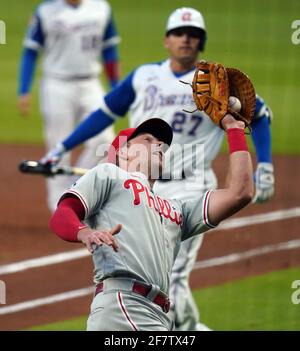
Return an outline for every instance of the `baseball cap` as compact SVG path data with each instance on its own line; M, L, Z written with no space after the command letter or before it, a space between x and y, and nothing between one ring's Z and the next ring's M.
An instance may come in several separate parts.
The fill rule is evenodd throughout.
M167 36L171 30L182 27L192 27L200 29L204 31L206 31L204 19L201 13L198 11L192 8L188 7L177 8L174 12L172 12L167 21L166 32Z
M172 129L168 123L163 120L159 118L152 118L145 121L135 128L128 128L120 131L116 137L113 141L108 151L108 156L107 161L110 163L115 163L116 159L116 152L125 144L129 141L134 138L138 135L142 133L148 133L152 135L169 146L171 145L173 137L173 133Z

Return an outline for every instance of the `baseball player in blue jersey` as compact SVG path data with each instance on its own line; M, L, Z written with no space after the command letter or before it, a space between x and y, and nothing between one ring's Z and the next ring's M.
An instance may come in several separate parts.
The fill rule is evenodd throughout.
M41 160L45 163L55 163L67 151L110 126L117 119L129 112L129 123L132 128L150 118L156 116L166 121L172 127L174 144L193 145L203 144L204 150L204 158L203 162L204 178L202 182L195 181L192 155L185 155L185 159L179 163L174 162L172 171L168 180L160 180L156 182L154 188L156 193L166 198L173 198L183 201L193 199L200 194L217 187L216 177L211 167L212 162L218 153L224 137L224 132L214 124L204 112L197 111L190 114L182 110L193 110L190 87L178 81L191 82L194 74L194 66L197 60L199 52L204 50L206 39L206 30L203 18L200 12L191 8L180 8L173 12L168 19L167 24L164 44L169 53L169 58L161 62L142 65L129 74L118 86L105 96L100 104L100 108L94 112L68 137ZM188 280L203 239L203 235L188 239L182 243L172 270L170 293L171 305L171 310L177 330L208 330L205 326L199 322L199 314L191 293ZM271 151L271 134L270 129L271 111L261 97L257 96L255 116L252 125L252 139L256 148L257 164L254 176L256 189L253 202L264 202L271 198L274 192L274 178ZM180 173L181 179L176 178Z
M112 88L118 83L119 75L117 44L119 39L112 16L112 11L108 3L104 0L53 0L42 2L37 8L30 22L24 42L24 48L20 65L18 106L21 114L26 115L30 112L31 94L30 96L31 85L38 56L42 54L42 77L40 87L40 101L41 109L44 119L44 131L47 148L52 149L64 136L69 134L78 123L88 114L98 107L100 98L105 92L99 80L99 75L102 69L101 60ZM96 157L96 148L99 144L111 142L114 136L112 127L87 143L78 161L78 165L89 168L93 166L99 161ZM61 193L71 181L67 177L47 180L48 192L48 203L50 210L54 211L58 199ZM65 164L70 164L70 156L66 155L61 162Z
M164 144L170 145L172 141L172 129L166 122L157 118L148 119L136 128L129 128L120 132L113 142L109 151L108 163L102 163L88 172L64 193L50 222L50 226L55 233L65 240L84 243L93 256L96 288L87 325L89 331L166 331L174 329L174 321L168 313L170 305L169 290L172 267L181 242L208 230L239 210L252 200L253 192L252 167L244 133L244 122L237 121L229 114L222 119L222 126L226 132L230 151L230 169L231 175L228 187L216 190L201 191L190 200L167 199L157 194L154 190L155 181L162 172L164 157Z

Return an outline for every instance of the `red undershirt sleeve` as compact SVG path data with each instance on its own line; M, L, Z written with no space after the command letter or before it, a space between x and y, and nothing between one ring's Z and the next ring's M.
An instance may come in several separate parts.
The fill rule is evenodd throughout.
M112 88L114 88L117 84L120 78L119 69L119 65L117 61L111 60L113 61L108 61L104 63L104 66L106 74L109 79L111 87Z
M76 197L72 195L68 195L60 201L56 210L52 216L49 222L49 228L62 239L68 241L74 242L78 242L77 235L78 231L86 226L81 222L85 216L85 210L83 205L80 200Z

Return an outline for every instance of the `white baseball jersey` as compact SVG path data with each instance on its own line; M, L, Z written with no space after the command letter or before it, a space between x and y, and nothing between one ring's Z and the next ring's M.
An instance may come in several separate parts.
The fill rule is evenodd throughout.
M155 117L160 118L169 123L173 130L173 141L169 153L174 149L174 145L178 144L183 145L188 145L189 149L199 144L203 146L204 155L202 154L203 159L204 181L203 188L215 187L216 183L215 176L211 169L211 163L215 158L219 150L223 140L224 132L212 122L210 118L203 112L197 111L189 113L182 110L187 110L194 111L196 107L192 99L191 87L179 82L179 80L190 83L193 81L194 69L180 75L176 75L171 69L170 64L170 59L159 63L142 65L134 71L111 92L105 96L101 109L113 118L117 118L124 115L129 111L129 123L131 127L135 127L145 120ZM171 168L176 175L181 174L182 170L194 171L196 168L194 163L200 161L194 158L200 156L194 152L189 151L184 153L184 158L176 157ZM258 96L257 98L256 114L255 118L262 116L266 106ZM167 188L171 187L169 182Z
M63 0L54 0L44 2L39 5L32 20L24 42L24 47L36 50L43 48L43 56L42 69L45 76L57 78L97 77L101 69L99 58L102 49L114 45L119 42L119 38L111 28L112 18L110 5L104 0L82 0L81 4L75 7L68 4Z
M95 282L97 283L104 278L125 275L152 284L158 285L163 292L168 293L172 267L179 248L180 241L213 228L208 221L207 211L210 192L198 195L197 200L189 201L167 200L154 194L150 188L148 180L141 172L129 173L112 164L105 163L99 165L91 170L77 181L66 193L76 195L85 208L85 224L94 229L111 229L120 222L123 226L121 232L115 235L119 248L119 252L114 252L112 248L105 245L97 247L93 254L95 269Z
M179 80L190 82L193 80L194 69L178 77L172 71L170 67L170 59L160 63L143 65L138 68L113 92L105 97L103 109L110 114L122 115L129 110L129 123L131 127L135 127L145 120L151 118L155 117L163 119L172 127L174 135L172 144L188 144L192 145L199 144L203 144L205 151L205 164L208 169L211 162L215 157L219 149L222 142L223 131L215 126L207 115L199 111L192 113L183 112L183 109L194 110L195 106L192 100L191 87L179 82ZM192 153L185 154L185 166L191 169L192 157ZM121 97L127 91L127 98ZM175 168L183 166L178 164ZM120 98L114 96L118 94Z

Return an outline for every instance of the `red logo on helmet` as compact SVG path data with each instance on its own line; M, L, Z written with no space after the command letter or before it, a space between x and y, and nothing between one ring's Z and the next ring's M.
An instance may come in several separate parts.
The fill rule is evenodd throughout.
M182 19L184 21L191 21L191 19L192 13L190 12L185 12L184 14L183 12Z

